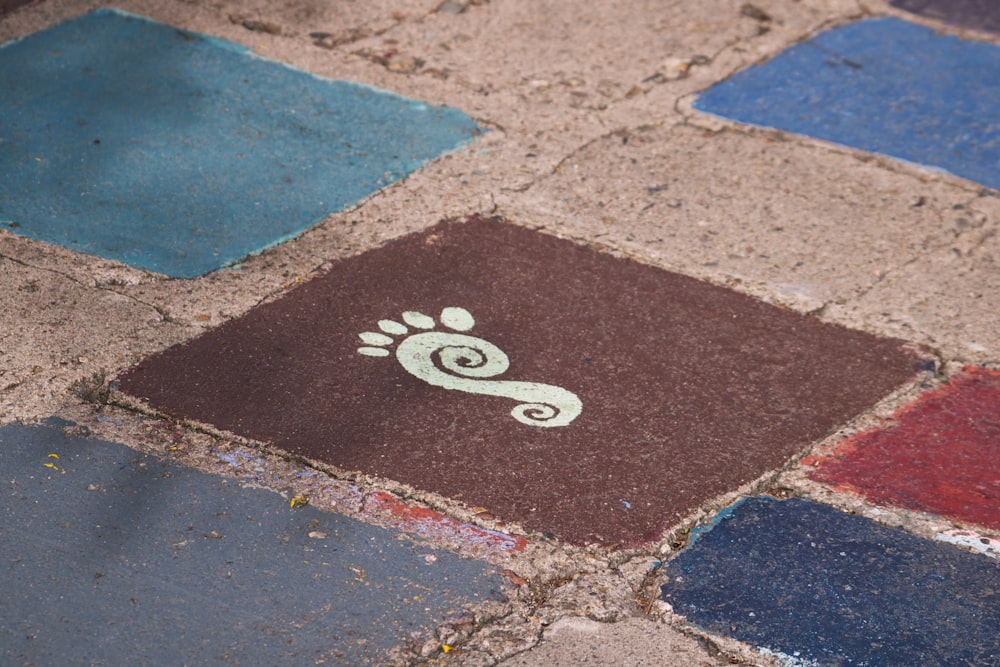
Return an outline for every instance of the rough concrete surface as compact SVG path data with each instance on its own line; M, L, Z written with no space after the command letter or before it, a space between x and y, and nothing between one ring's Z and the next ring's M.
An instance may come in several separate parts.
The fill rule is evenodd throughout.
M599 623L588 618L566 617L546 628L538 647L504 662L511 667L546 667L557 664L594 665L629 665L635 667L663 665L664 656L670 656L671 664L704 667L732 664L723 657L706 652L704 645L665 624L641 618L631 618L615 623ZM651 655L642 648L651 641L656 642L661 648L661 655Z
M808 478L802 455L832 452L843 439L879 424L922 392L935 390L967 364L1000 369L1000 195L979 183L819 140L758 128L700 113L692 106L699 93L750 65L762 63L826 29L870 16L889 15L1000 48L1000 36L943 24L937 14L915 15L879 0L711 0L700 2L525 0L298 0L278 4L255 0L122 0L113 6L171 25L238 43L255 54L325 77L359 82L427 103L455 106L488 132L280 245L191 281L167 278L0 230L0 424L32 424L53 416L76 422L74 437L90 435L214 475L309 501L311 508L381 526L422 544L480 560L503 574L508 606L445 621L396 647L393 665L630 665L801 664L719 630L706 631L657 602L664 564L685 551L691 532L712 524L717 510L752 494L806 498L996 564L1000 534L996 530L906 509L882 507ZM627 549L578 547L495 516L488 509L360 471L309 465L256 441L163 418L116 396L106 380L150 356L233 320L330 270L333 265L440 222L476 214L492 215L612 254L724 286L819 320L914 343L932 357L914 381L807 444L765 473L679 517L651 543ZM0 44L103 6L98 0L0 1ZM565 500L585 517L587 499ZM674 465L655 456L646 467Z
M500 198L501 209L518 218L537 218L540 224L553 224L576 236L594 239L649 261L719 282L735 279L761 284L778 301L807 312L862 295L887 274L930 249L952 243L968 227L959 222L964 216L954 209L975 200L975 194L894 171L842 151L807 145L796 139L761 130L727 129L715 132L686 124L623 129L593 142L565 160L557 173L542 179L525 194ZM739 169L719 170L719 164L739 165Z

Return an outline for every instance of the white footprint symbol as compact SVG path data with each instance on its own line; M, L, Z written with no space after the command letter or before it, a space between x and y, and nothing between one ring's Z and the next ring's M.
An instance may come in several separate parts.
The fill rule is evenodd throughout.
M504 373L509 368L509 359L503 351L488 341L465 334L430 330L435 327L435 319L420 312L408 311L402 313L403 324L393 320L379 320L378 325L382 332L363 332L358 336L365 345L357 349L361 355L376 357L390 356L390 351L385 348L397 341L389 335L404 336L396 348L396 357L405 370L431 385L469 393L505 397L522 402L511 411L511 415L522 424L546 427L566 426L582 412L582 403L576 395L560 387L539 383L488 379ZM446 307L441 312L440 323L457 332L470 331L476 322L468 311L459 307ZM422 331L412 334L406 325Z

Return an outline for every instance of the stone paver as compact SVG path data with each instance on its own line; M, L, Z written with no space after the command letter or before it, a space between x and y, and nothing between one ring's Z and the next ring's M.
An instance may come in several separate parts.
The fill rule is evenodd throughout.
M160 273L187 278L201 275L294 236L328 215L407 175L428 160L469 142L479 131L474 122L458 110L433 106L353 83L324 80L251 54L240 46L104 8L0 47L0 129L5 139L0 155L0 221L13 232Z
M713 527L693 536L693 544L663 569L668 581L662 587L661 598L692 624L710 632L735 637L782 659L781 665L944 665L965 664L992 665L1000 663L1000 610L996 599L1000 584L1000 562L950 546L932 542L820 505L797 499L782 501L758 496L724 512Z
M66 435L80 428L59 419L40 426L0 426L0 467L4 472L0 509L5 535L0 542L0 662L7 664L147 664L384 664L389 650L414 638L418 643L433 640L432 629L467 614L471 604L503 599L500 577L488 566L400 538L397 533L308 507L294 507L278 494L158 460L115 443Z
M1000 529L1000 373L969 366L963 374L953 377L946 386L904 407L885 428L865 432L845 440L831 455L812 458L804 463L817 466L809 472L810 478L861 494L872 503L898 506Z
M1000 186L1000 128L996 124L995 110L1000 104L1000 85L994 75L1000 65L1000 46L938 34L932 29L893 18L873 18L835 28L791 48L764 65L749 68L712 87L694 102L695 109L736 120L802 134L948 171L996 189Z
M120 389L173 416L196 420L346 469L365 471L487 508L502 517L577 543L630 544L654 539L663 528L707 500L754 479L913 376L919 360L895 342L828 325L723 289L498 221L479 219L448 223L334 265L327 274L209 334L146 361L120 377Z

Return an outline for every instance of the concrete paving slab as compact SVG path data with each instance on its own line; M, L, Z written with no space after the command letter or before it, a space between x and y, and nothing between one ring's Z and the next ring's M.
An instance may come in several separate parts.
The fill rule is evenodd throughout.
M240 0L220 3L213 7L233 22L250 31L267 34L311 39L314 45L327 49L343 47L362 39L383 34L408 18L424 16L434 11L441 4L441 0L375 0L371 2L318 2L314 0L293 0L276 4L265 0Z
M646 127L614 132L566 158L559 171L539 181L531 190L497 198L502 211L512 219L532 220L567 235L593 239L653 263L717 282L736 280L765 288L772 299L804 311L818 311L827 303L854 301L893 271L914 261L930 249L948 247L977 232L966 207L974 193L887 169L874 162L861 162L852 156L761 131L710 131L688 126Z
M968 41L892 17L865 20L832 29L791 48L764 65L749 68L710 88L693 103L697 110L739 121L801 134L943 170L998 190L1000 178L996 166L1000 160L1000 130L995 123L995 110L1000 103L1000 86L992 75L1000 66L1000 47L987 43Z
M1000 611L995 600L1000 580L1000 564L991 559L923 539L824 506L797 499L782 501L759 496L723 512L713 527L693 536L693 544L664 568L668 581L661 588L662 599L697 627L758 646L763 653L779 658L780 664L802 665L943 664L1000 664Z
M725 0L696 3L659 3L652 0L631 0L615 3L591 3L585 12L560 0L461 3L466 9L458 14L442 11L403 22L390 32L339 48L338 69L408 95L433 93L503 132L503 140L489 146L489 158L470 171L469 180L499 191L520 191L555 168L567 154L618 127L678 118L674 103L677 92L693 92L721 78L708 73L721 69L724 75L816 29L832 13L857 12L856 4L840 0L786 1L769 2L770 21L762 21L742 13L740 4ZM372 73L372 63L383 71Z
M890 5L928 18L942 21L952 25L1000 34L1000 6L990 0L891 0Z
M6 490L0 502L5 532L0 551L6 572L0 580L0 656L5 664L386 664L390 650L411 640L433 639L432 630L452 617L469 613L475 603L502 600L500 576L483 564L401 539L396 533L308 507L289 507L289 501L274 493L168 463L111 442L68 435L81 427L56 419L37 426L0 426L0 459Z
M180 328L169 322L152 306L109 290L93 289L53 272L32 267L7 258L0 252L0 347L0 422L42 414L54 400L61 400L75 382L114 368L130 365L167 344L181 340Z
M503 662L503 667L574 667L580 665L618 665L622 667L634 667L672 665L694 667L704 667L732 664L724 657L711 655L694 639L667 625L644 618L632 618L616 623L601 623L585 618L564 618L546 628L541 641L537 647Z
M906 508L1000 529L1000 419L1000 373L968 366L962 374L952 377L944 387L928 394L897 412L885 428L863 432L847 439L828 455L815 457L802 462L816 467L808 472L811 478L864 496L869 502Z
M198 421L345 469L365 471L488 509L496 515L576 543L631 544L647 541L702 503L754 479L912 377L921 361L898 342L832 326L727 290L492 219L443 224L334 265L329 272L195 340L148 359L119 377L121 390L172 416Z
M6 150L0 156L0 167L8 176L0 186L0 219L14 232L172 276L188 278L201 275L298 234L311 225L409 173L428 160L468 142L480 131L473 121L456 109L432 106L348 82L324 80L254 56L239 46L104 8L8 44L0 50L0 87L7 91L0 106Z
M958 209L944 212L958 229L959 225L965 230L950 242L927 253L915 261L897 266L860 298L827 310L832 318L860 321L864 327L934 347L945 357L966 363L991 364L1000 359L1000 220L1000 199L994 196L983 196Z

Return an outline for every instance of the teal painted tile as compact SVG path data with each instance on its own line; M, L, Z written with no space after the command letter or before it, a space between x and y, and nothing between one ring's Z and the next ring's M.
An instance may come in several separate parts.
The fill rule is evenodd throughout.
M425 162L468 143L480 131L473 121L457 109L426 104L355 83L322 79L252 54L240 46L106 8L0 46L0 223L16 233L171 276L189 278L204 274L295 236L334 211L341 210L417 169Z

